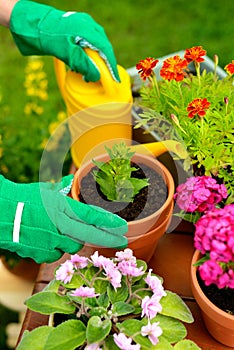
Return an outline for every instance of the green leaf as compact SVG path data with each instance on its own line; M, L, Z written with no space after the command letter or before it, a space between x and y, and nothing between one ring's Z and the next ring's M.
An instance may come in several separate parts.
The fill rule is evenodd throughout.
M126 300L128 297L128 288L126 284L127 283L122 282L121 287L115 290L112 285L109 285L107 289L107 293L111 303L113 304L119 301L126 301Z
M172 350L175 348L170 344L171 343L166 340L168 339L166 339L162 336L160 336L159 338L159 342L157 345L153 346L152 344L150 349L155 350L153 349L158 350ZM147 350L150 348L147 348L143 347L142 350Z
M86 339L86 328L84 324L79 320L69 320L67 321L60 324L60 325L53 329L53 330L49 335L45 346L43 350L73 350L84 343Z
M119 350L119 348L115 343L112 335L109 335L105 340L105 344L104 349L109 350Z
M49 282L47 286L42 290L44 291L48 291L57 292L60 286L60 281L59 281L55 279L53 279L53 280Z
M163 336L168 342L173 343L177 342L181 340L187 335L187 331L183 323L176 319L171 317L166 316L159 314L157 314L157 316L151 320L151 323L155 322L159 322L159 325L163 331Z
M72 303L71 305L70 299L66 296L61 296L54 292L51 292L43 291L33 295L29 298L27 299L25 303L28 308L39 313L48 315L53 313L57 313L70 314L74 312L76 308Z
M107 309L109 305L109 299L107 293L104 293L100 295L97 299L97 301L98 305Z
M167 290L166 292L167 294L166 296L162 298L160 302L162 306L162 310L161 314L164 315L173 317L178 319L184 322L191 323L194 321L192 314L188 307L180 297L176 294L172 292Z
M177 350L201 350L201 348L196 345L193 341L185 339L186 340L182 340L176 344L175 343L174 349Z
M120 316L129 314L134 312L135 309L134 306L131 305L121 301L120 301L113 304L112 313L115 315Z
M84 284L84 282L81 276L77 274L74 274L70 282L66 284L61 284L67 289L74 289L78 288Z
M16 349L17 350L44 350L44 347L46 343L48 336L53 330L53 328L48 326L41 326L29 332L30 331L25 331L21 340L19 344Z
M87 339L88 343L92 344L93 343L97 343L101 341L107 337L110 332L112 325L111 321L108 319L102 321L100 317L96 316L92 316L89 320L87 326L87 333L86 331Z
M107 287L109 284L109 282L108 281L104 281L99 279L96 279L93 286L95 288L95 292L98 294L102 294L106 292L107 288Z

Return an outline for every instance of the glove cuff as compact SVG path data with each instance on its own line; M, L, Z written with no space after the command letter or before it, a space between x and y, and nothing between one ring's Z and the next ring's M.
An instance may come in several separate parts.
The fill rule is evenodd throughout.
M42 4L39 4L35 2L19 0L15 5L12 12L10 20L10 30L14 40L18 48L23 55L43 55L41 44L39 34L39 26L41 21L47 16L50 11L54 10L54 8L50 6Z

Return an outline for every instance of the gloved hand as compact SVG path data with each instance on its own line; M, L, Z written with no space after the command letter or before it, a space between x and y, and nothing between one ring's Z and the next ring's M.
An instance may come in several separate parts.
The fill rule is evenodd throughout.
M99 52L100 56L104 59L113 77L116 81L120 81L113 49L107 37L103 28L92 19L92 17L85 13L60 11L50 6L29 1L20 0L16 4L13 9L10 20L10 29L16 44L23 55L51 55L56 57L68 64L71 69L82 74L86 81L96 81L100 79L100 74L97 67L86 54L83 48L88 47Z
M6 179L0 175L0 243L1 249L9 250L23 257L30 257L39 263L45 262L49 263L60 258L64 252L73 254L80 250L85 242L108 247L122 247L127 245L127 239L123 236L127 231L127 222L116 215L97 207L80 203L65 195L70 189L73 178L73 175L65 176L60 183L46 183L16 184Z

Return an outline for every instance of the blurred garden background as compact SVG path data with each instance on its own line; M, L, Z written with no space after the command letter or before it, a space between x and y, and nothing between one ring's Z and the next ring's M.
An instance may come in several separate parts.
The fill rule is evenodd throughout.
M133 67L139 60L148 56L159 57L197 45L202 45L211 59L215 53L219 56L219 64L222 68L234 58L233 33L233 6L231 0L195 0L190 2L183 0L104 0L100 1L88 0L48 0L39 2L54 6L65 11L70 10L88 12L98 22L103 26L114 48L118 63L126 68ZM18 182L30 182L38 180L38 172L42 153L48 139L53 131L66 117L65 107L58 89L54 72L53 61L51 57L22 57L15 45L8 29L0 27L0 43L1 47L0 62L0 172L9 179ZM54 148L60 147L63 155L63 141L70 137L65 127L61 132L60 139L55 140ZM48 153L48 161L53 168L59 160L53 157L53 146ZM71 161L69 153L67 154L63 171L66 172ZM50 178L49 166L47 177Z

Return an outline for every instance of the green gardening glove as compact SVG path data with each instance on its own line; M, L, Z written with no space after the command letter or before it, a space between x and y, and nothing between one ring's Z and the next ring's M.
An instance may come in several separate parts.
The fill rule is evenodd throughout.
M71 69L81 73L84 77L86 81L96 81L100 79L100 73L96 66L86 54L83 48L88 47L99 52L100 56L104 59L114 79L119 82L119 78L116 61L112 47L102 27L93 20L92 17L85 13L60 11L50 6L29 1L20 0L16 4L13 9L10 20L10 29L17 46L23 55L51 55L56 57L68 64Z
M119 248L127 245L127 239L123 236L127 231L127 222L116 215L94 206L87 205L72 199L65 194L69 192L73 178L73 174L63 178L61 182L56 184L48 183L16 184L6 179L0 175L0 248L14 252L23 257L29 257L33 259L38 263L47 262L52 262L60 258L64 252L73 254L80 250L85 242L100 246L113 247Z

